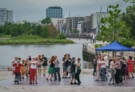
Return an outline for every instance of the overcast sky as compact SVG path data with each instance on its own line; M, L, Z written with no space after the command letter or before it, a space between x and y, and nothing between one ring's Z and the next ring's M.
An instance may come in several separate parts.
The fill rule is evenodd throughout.
M20 21L24 20L31 21L37 21L42 19L46 17L45 12L46 8L49 6L61 6L63 9L64 17L68 17L69 15L69 10L70 12L70 16L87 16L91 14L92 13L99 12L102 5L102 10L105 11L107 10L107 6L111 4L120 4L120 7L123 11L127 5L123 0L0 0L0 8L8 8L9 10L13 10L14 14L14 21Z

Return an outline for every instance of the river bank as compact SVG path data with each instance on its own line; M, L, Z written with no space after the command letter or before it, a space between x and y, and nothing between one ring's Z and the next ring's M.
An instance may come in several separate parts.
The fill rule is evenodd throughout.
M46 44L61 43L75 43L71 40L67 39L63 39L49 38L45 38L35 35L19 35L21 36L13 37L3 38L3 36L0 40L0 44L2 45L3 44Z

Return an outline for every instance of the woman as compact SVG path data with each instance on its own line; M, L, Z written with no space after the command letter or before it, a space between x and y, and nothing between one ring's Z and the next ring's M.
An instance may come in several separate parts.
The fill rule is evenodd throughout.
M41 65L38 65L38 72L40 76L41 74ZM38 63L42 63L41 55L39 55L38 58Z
M100 65L101 57L100 57L97 62L97 69L96 67L97 72L96 81L99 81L100 79Z
M128 65L129 78L133 78L134 78L133 71L133 65L134 61L133 61L131 56L129 56ZM132 77L131 76L132 74Z
M21 70L21 75L22 77L20 78L24 79L24 75L26 74L26 67L27 65L25 60L22 60L22 63L23 65L20 70Z
M77 73L76 73L75 77L78 82L78 84L79 86L81 82L80 79L81 68L81 64L80 60L82 59L78 58L78 60L77 58L78 64L76 64L77 69Z
M109 82L108 85L111 85L111 81L112 83L113 85L115 82L115 72L116 74L115 65L115 59L111 59L113 60L110 62L110 67L111 77ZM112 81L113 81L114 82L112 82Z
M51 74L50 81L52 81L53 74L54 72L54 68L55 60L54 56L52 56L51 61L51 63L49 67L48 73L48 77L46 79L47 81L49 77Z
M126 83L128 80L128 65L126 60L123 56L122 65L122 75Z
M100 63L99 61L100 65L100 68L101 66L100 71L100 76L103 81L105 81L106 80L107 82L106 71L106 67L105 63L104 58L101 58Z
M33 60L29 62L31 65L30 65L30 83L29 83L31 85L32 83L34 84L34 81L35 81L36 69L37 69L37 65L41 65L41 63L38 63L38 61L36 60L36 58L33 58ZM37 81L36 82L37 82ZM36 84L37 84L37 83Z
M94 65L93 76L95 76L97 72L96 70L97 66L98 57L96 55L95 58L93 61Z

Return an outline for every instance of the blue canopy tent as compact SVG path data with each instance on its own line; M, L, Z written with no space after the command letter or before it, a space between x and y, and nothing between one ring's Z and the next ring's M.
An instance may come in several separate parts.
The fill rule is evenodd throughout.
M100 48L96 48L96 51L113 51L113 55L115 58L116 55L116 51L135 51L135 49L127 47L122 45L116 41L114 41L114 42L110 44ZM134 53L134 55L135 55L135 54Z
M135 49L130 48L122 45L116 41L114 41L114 42L110 44L100 48L96 48L96 51L135 51Z

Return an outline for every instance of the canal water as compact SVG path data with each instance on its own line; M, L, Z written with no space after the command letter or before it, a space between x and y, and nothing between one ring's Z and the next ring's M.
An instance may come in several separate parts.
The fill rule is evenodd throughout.
M50 59L52 55L57 55L60 62L60 66L62 67L62 59L64 55L64 54L68 53L72 56L71 57L79 58L77 57L81 58L82 68L85 69L83 68L87 69L85 68L91 68L91 62L86 62L88 61L83 60L83 53L82 48L83 50L83 44L86 43L91 43L91 41L90 40L80 39L82 40L76 39L70 39L72 40L76 43L72 44L59 44L43 45L0 45L0 66L11 66L11 61L13 61L15 56L21 57L22 59L26 59L30 54L33 57L44 54L48 59Z

